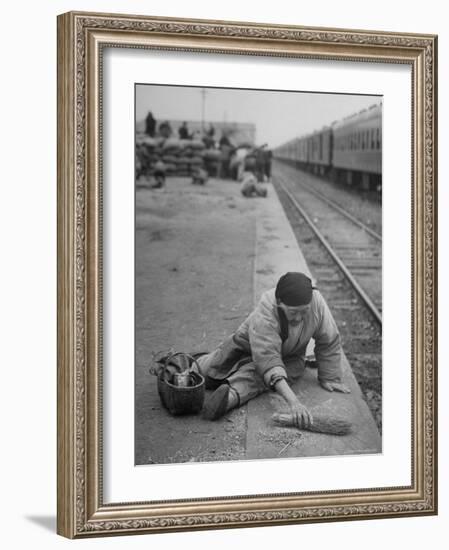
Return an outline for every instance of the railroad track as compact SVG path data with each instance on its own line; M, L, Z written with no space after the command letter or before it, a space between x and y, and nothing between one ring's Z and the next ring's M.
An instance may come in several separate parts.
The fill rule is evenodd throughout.
M327 196L325 201L318 192L311 193L307 186L299 183L303 175L306 184L310 182L309 178L300 171L276 163L273 173L273 183L305 258L321 292L325 297L339 328L343 347L352 369L378 427L382 431L382 260L382 241L380 235L372 235L369 227L360 220L355 223L352 219L357 211L357 202L352 201L352 216L344 215L341 201L336 209Z
M276 170L275 184L286 196L294 208L305 221L331 257L364 304L379 327L382 327L382 237L339 205L316 190L308 189L297 180L293 181L290 173L287 177L282 170Z

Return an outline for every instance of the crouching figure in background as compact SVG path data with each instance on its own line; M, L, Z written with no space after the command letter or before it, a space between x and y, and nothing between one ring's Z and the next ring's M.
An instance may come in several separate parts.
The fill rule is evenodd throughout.
M167 167L163 161L159 159L155 164L154 167L154 179L155 181L151 188L157 189L165 186L166 176Z
M207 172L204 168L198 167L194 171L193 170L191 183L195 185L205 185L207 182L209 177Z
M240 189L243 196L248 198L255 197L267 197L267 190L265 186L258 182L256 176L251 172L247 171L243 172L241 180L241 187Z

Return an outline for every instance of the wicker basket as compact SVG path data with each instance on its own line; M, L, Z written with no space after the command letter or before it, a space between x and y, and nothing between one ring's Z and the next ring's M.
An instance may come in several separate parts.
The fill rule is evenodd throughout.
M193 378L195 385L184 387L176 386L163 379L163 372L158 377L158 390L161 401L164 407L173 415L177 415L196 414L200 412L203 406L205 393L205 381L203 376L197 373L193 373L189 376Z
M157 376L158 392L162 403L171 415L179 415L196 414L200 412L203 406L205 394L205 380L202 375L194 371L189 371L189 377L191 384L187 386L179 386L172 383L167 376L167 368L169 364L173 366L173 362L169 362L176 356L182 356L193 362L197 362L194 358L186 354L177 353L167 357L158 372Z

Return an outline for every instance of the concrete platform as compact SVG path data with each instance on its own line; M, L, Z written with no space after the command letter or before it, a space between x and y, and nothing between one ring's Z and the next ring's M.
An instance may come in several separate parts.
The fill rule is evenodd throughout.
M246 199L240 195L238 183L213 179L204 187L192 186L187 178L169 178L165 190L138 189L136 205L136 399L135 448L136 464L154 464L347 454L381 452L381 438L346 360L344 364L345 380L352 390L350 395L325 392L317 383L315 371L308 371L295 389L303 402L312 410L328 411L352 421L355 428L350 436L335 437L273 426L269 420L274 412L286 410L282 399L271 391L260 396L241 408L230 412L217 422L204 421L200 416L173 417L162 407L157 393L156 378L148 374L152 353L170 348L180 351L205 351L213 349L222 339L234 330L252 309L263 291L274 286L280 275L286 271L308 269L275 191L269 186L268 198Z
M262 395L248 403L248 422L246 452L247 458L267 458L352 454L381 452L381 438L373 418L344 354L342 360L343 381L351 388L351 395L325 391L317 382L316 370L306 369L304 377L293 387L301 402L309 408L312 414L318 412L346 419L352 423L353 428L351 433L345 436L333 436L325 434L319 434L288 428L272 427L272 437L267 437L267 427L274 412L288 411L282 398L271 392ZM256 230L256 250L254 276L254 299L256 304L263 291L275 286L280 276L287 271L302 271L313 278L273 187L267 201L258 203L258 212ZM313 352L313 340L307 349L308 354Z
M245 457L246 431L246 407L234 411L218 422L205 421L198 415L173 418L162 406L157 391L156 377L148 374L152 354L172 348L177 351L206 351L214 349L251 312L253 305L253 266L255 250L255 205L257 200L249 201L241 197L236 183L212 179L205 187L193 186L188 178L169 177L165 189L153 190L143 187L137 188L136 207L136 275L135 458L136 464L160 464L204 461L239 460Z

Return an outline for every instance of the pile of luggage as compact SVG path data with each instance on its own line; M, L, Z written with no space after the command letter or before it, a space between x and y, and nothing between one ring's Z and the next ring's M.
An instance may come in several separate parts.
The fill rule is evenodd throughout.
M167 176L173 175L180 176L190 176L196 173L200 169L206 170L207 173L212 176L218 175L221 159L221 151L214 149L207 149L202 140L195 140L158 137L152 138L144 134L137 134L136 139L136 178L138 179L141 175L148 176L153 176L155 165L162 162L165 166Z

